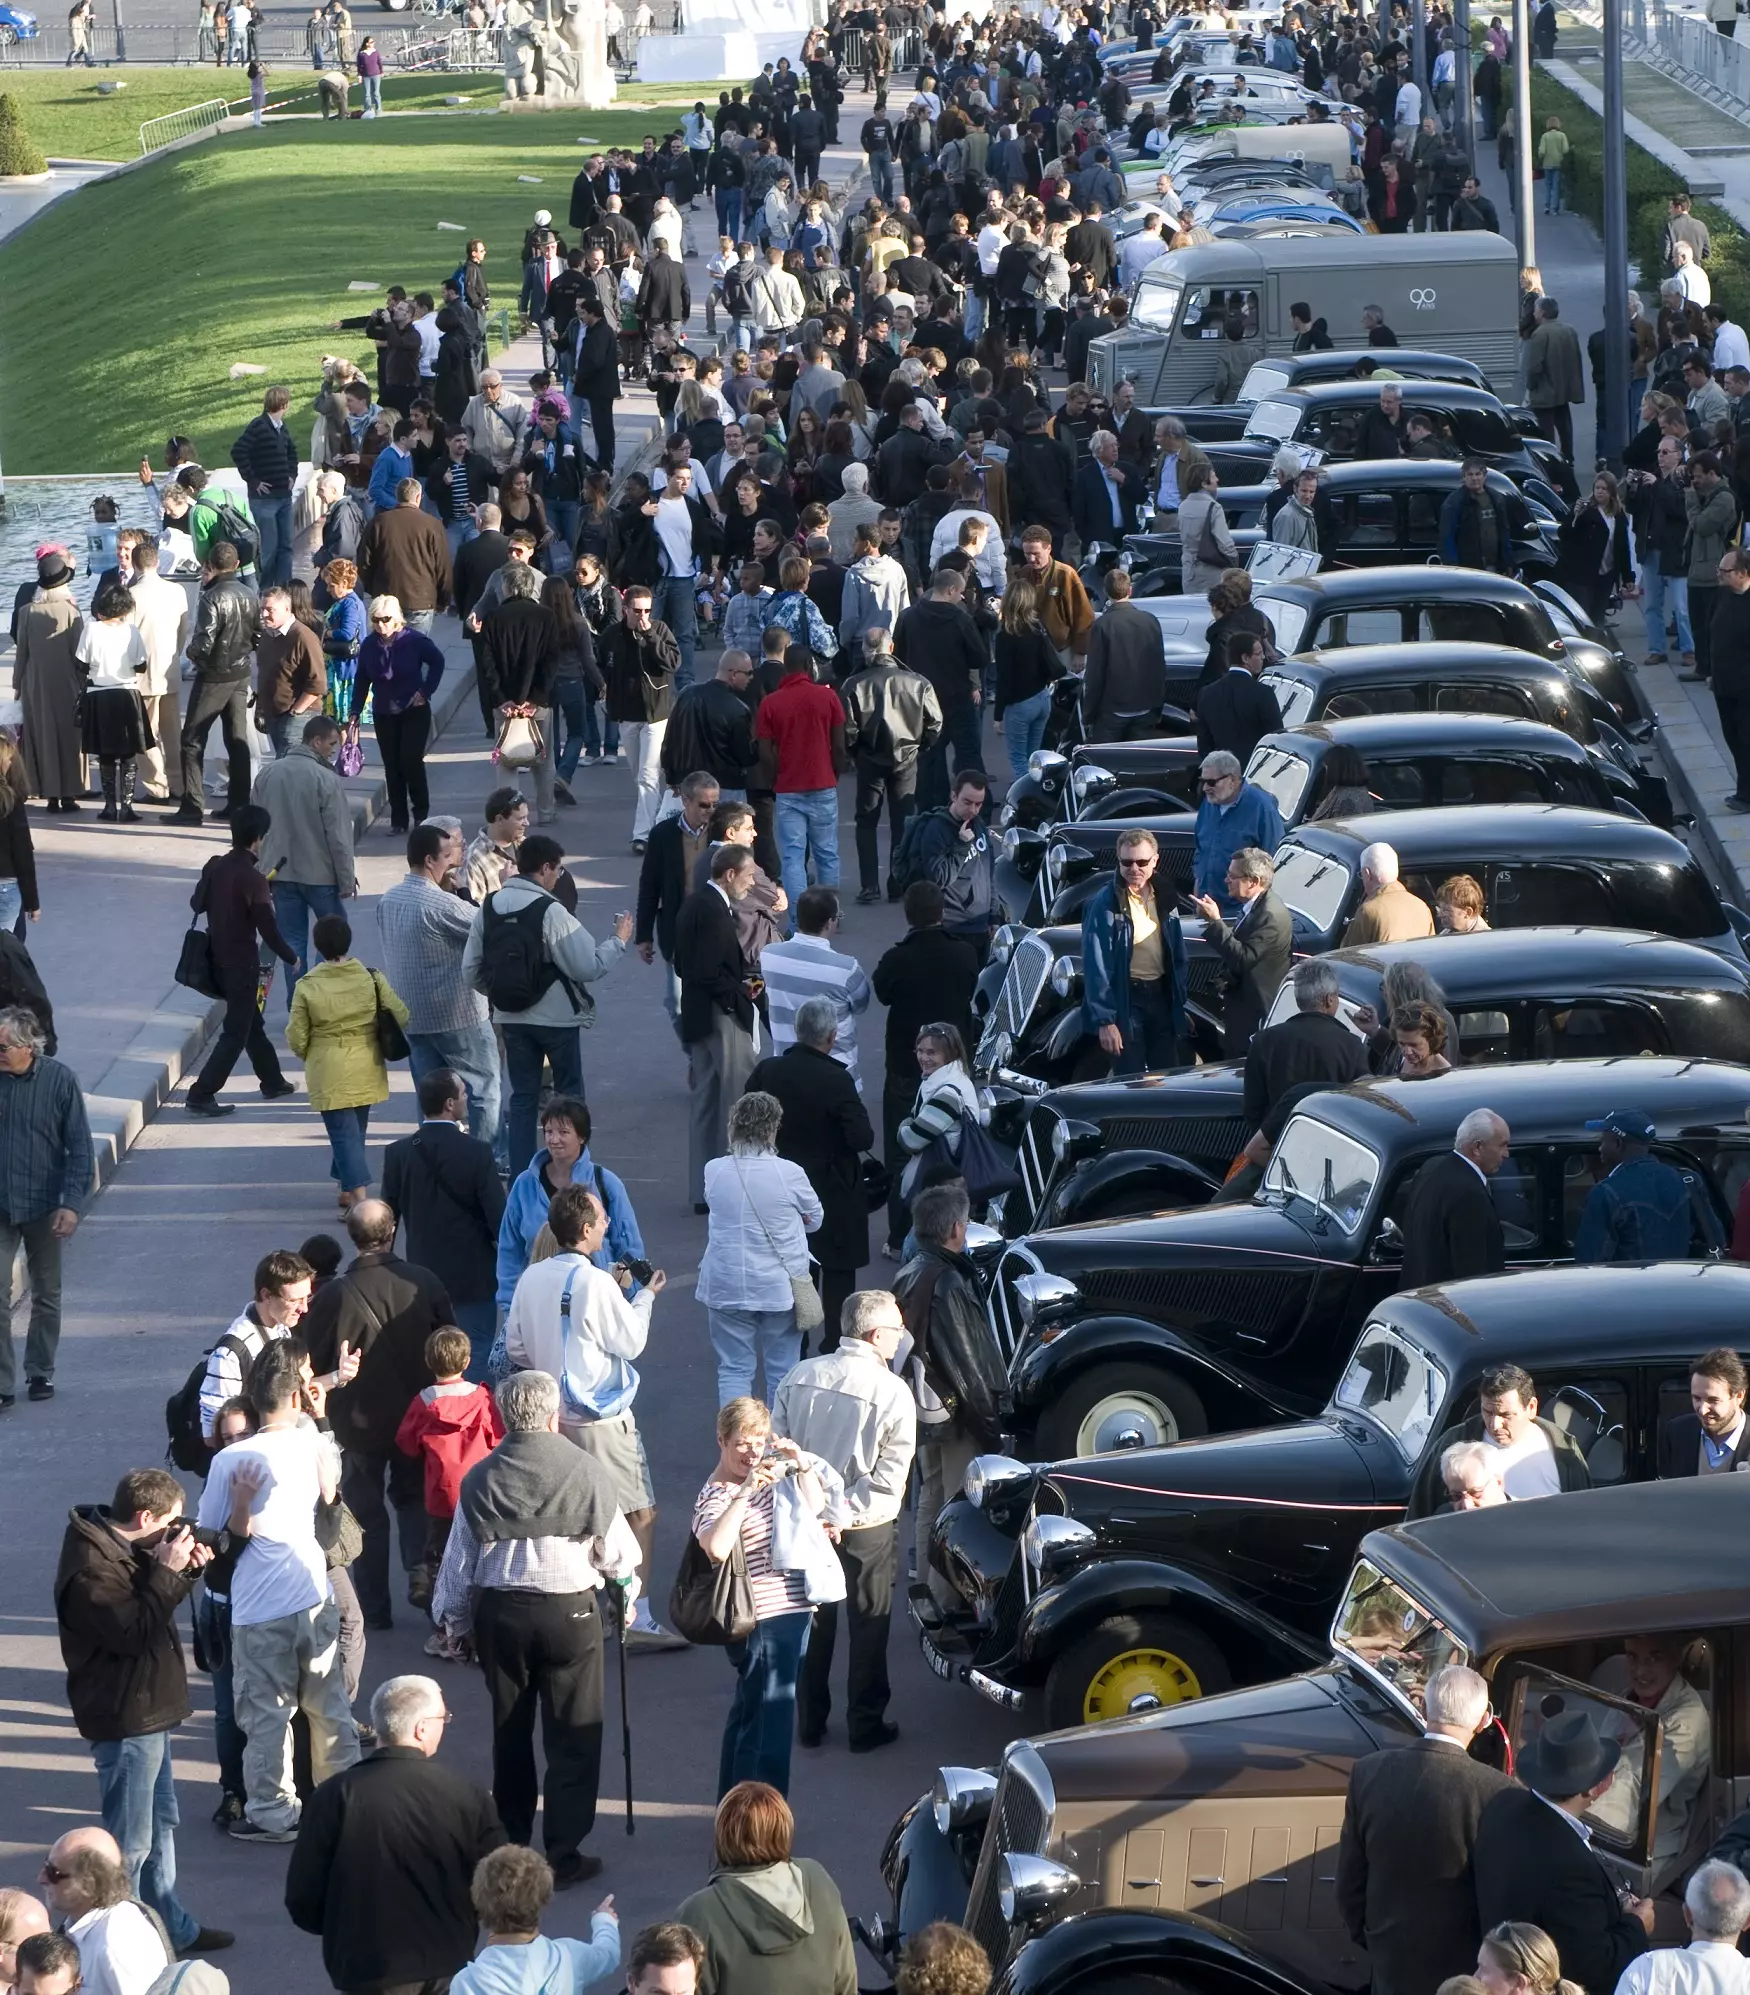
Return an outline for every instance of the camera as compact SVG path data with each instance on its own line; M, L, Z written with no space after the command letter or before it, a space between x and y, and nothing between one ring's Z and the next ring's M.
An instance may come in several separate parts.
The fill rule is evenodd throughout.
M219 1551L224 1541L224 1534L197 1524L186 1517L176 1519L165 1534L172 1537L184 1533L191 1535L196 1544L212 1551Z
M621 1264L637 1283L643 1286L650 1285L655 1271L653 1265L649 1260L641 1258L624 1259Z

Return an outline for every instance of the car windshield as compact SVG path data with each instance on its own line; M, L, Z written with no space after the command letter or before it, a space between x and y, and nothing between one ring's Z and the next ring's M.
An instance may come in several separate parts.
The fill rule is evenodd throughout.
M1302 637L1307 627L1308 611L1299 603L1255 590L1252 605L1267 617L1273 630L1277 649L1284 654L1292 654L1300 649ZM1284 708L1284 720L1293 724Z
M1374 1323L1366 1328L1333 1396L1332 1407L1365 1415L1390 1436L1409 1464L1418 1462L1444 1400L1448 1382L1445 1372L1426 1352L1395 1330Z
M1175 322L1183 290L1179 284L1139 282L1129 321L1131 325L1169 333Z
M1252 410L1245 432L1246 437L1281 442L1290 439L1297 429L1302 413L1301 407L1294 402L1271 400L1261 402Z
M1243 404L1257 404L1287 388L1289 384L1288 373L1279 366L1264 361L1252 366L1241 387L1237 400Z
M1322 936L1332 928L1348 897L1352 876L1341 859L1290 843L1277 852L1274 891L1293 911L1302 914Z
M1272 1153L1258 1201L1310 1208L1318 1217L1320 1231L1325 1221L1333 1221L1348 1235L1357 1232L1380 1173L1379 1159L1365 1146L1309 1115L1293 1115Z
M1248 782L1258 785L1274 798L1285 823L1295 818L1311 777L1311 766L1304 758L1287 750L1259 747L1254 753L1245 773Z
M1264 673L1260 682L1275 694L1285 729L1297 726L1310 715L1314 701L1314 692L1312 687L1302 682L1272 673Z
M1428 1679L1440 1668L1469 1663L1469 1653L1432 1614L1364 1558L1357 1563L1329 1636L1334 1649L1395 1691L1419 1717Z

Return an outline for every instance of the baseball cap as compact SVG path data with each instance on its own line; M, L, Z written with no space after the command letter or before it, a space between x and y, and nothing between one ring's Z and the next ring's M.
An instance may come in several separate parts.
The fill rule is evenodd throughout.
M1584 1125L1587 1130L1613 1133L1626 1139L1650 1142L1655 1139L1656 1129L1651 1119L1642 1112L1630 1109L1615 1109L1601 1118L1589 1121Z

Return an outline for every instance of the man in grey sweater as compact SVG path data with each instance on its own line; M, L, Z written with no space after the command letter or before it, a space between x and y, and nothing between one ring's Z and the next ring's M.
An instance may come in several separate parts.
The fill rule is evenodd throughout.
M319 917L341 913L340 900L357 895L354 859L352 805L333 763L342 735L337 721L319 713L305 722L301 742L282 758L266 764L256 779L251 800L268 811L273 821L263 847L262 870L269 875L276 921L298 960L287 967L285 981L288 1013L296 982L308 967L309 926Z

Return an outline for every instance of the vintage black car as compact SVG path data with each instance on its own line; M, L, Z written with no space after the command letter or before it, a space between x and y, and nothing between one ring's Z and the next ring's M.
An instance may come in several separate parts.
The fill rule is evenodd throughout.
M1179 733L1125 742L1077 743L1066 751L1045 747L1032 754L1026 774L1012 781L996 817L997 829L1039 830L1055 822L1128 813L1133 808L1152 814L1197 807L1202 752L1193 733Z
M1383 975L1395 961L1423 965L1443 991L1460 1037L1447 1056L1461 1066L1646 1054L1719 1059L1750 1066L1750 968L1705 947L1658 935L1610 929L1540 927L1494 931L1333 952L1326 957L1340 983L1339 1015L1351 1023L1362 1006L1381 1012ZM1076 1052L1049 1061L1056 1003L1078 1004L1079 992L1062 1001L1047 987L1037 1025L1014 1036L1008 1059L985 1070L993 1098L992 1128L1017 1148L1021 1186L1004 1196L998 1217L1007 1234L1205 1203L1215 1196L1252 1131L1244 1111L1241 1062L1229 1061L1129 1080L1098 1078L1036 1091L1052 1072L1074 1073ZM1279 1024L1296 1009L1294 988L1285 984L1265 1023Z
M1325 1410L1314 1420L1034 1469L1002 1456L980 1456L965 1493L943 1508L931 1533L930 1561L964 1599L964 1611L943 1620L924 1585L911 1589L911 1610L933 1669L957 1674L991 1700L1057 1729L1266 1680L1319 1654L1359 1543L1368 1530L1399 1520L1418 1485L1436 1481L1442 1437L1477 1413L1480 1374L1499 1363L1521 1364L1536 1380L1541 1412L1581 1447L1594 1486L1654 1479L1662 1427L1689 1408L1690 1361L1702 1350L1750 1342L1750 1269L1730 1262L1567 1268L1395 1294L1374 1306ZM1563 1182L1565 1218L1576 1224L1589 1179ZM1750 1142L1726 1171L1728 1181L1750 1173Z
M1272 356L1254 363L1241 386L1239 396L1233 404L1199 403L1176 408L1152 407L1145 412L1153 419L1170 414L1182 419L1191 438L1203 444L1236 440L1243 436L1253 408L1260 402L1302 389L1356 381L1358 362L1380 362L1381 356L1373 350L1348 348ZM1475 361L1430 351L1401 348L1393 350L1387 363L1395 374L1408 378L1458 383L1493 392L1485 372Z
M1680 1637L1683 1680L1709 1719L1699 1784L1685 1801L1679 1860L1653 1858L1660 1785L1650 1778L1609 1792L1586 1812L1594 1853L1623 1888L1673 1893L1737 1810L1750 1768L1750 1603L1737 1562L1720 1551L1740 1541L1750 1501L1743 1477L1725 1476L1614 1487L1376 1529L1365 1538L1330 1627L1330 1659L1302 1675L1011 1744L997 1768L949 1766L893 1827L881 1862L893 1909L884 1926L893 1944L938 1917L962 1922L1001 1965L1038 1929L1097 1907L1208 1918L1262 1964L1221 1984L1227 1995L1287 1995L1269 1962L1321 1989L1368 1986L1368 1958L1349 1938L1332 1897L1349 1776L1358 1758L1420 1737L1422 1689L1437 1668L1465 1663L1485 1676L1501 1727L1471 1749L1494 1763L1521 1757L1549 1717L1580 1709L1624 1745L1624 1763L1645 1769L1661 1764L1664 1724L1620 1692L1624 1636L1647 1633ZM1159 1984L1093 1978L1073 1988L1173 1989L1177 1975ZM1682 1932L1681 1907L1662 1897L1658 1915Z
M1364 897L1359 855L1376 841L1397 851L1402 882L1432 908L1442 880L1467 873L1482 887L1491 928L1562 924L1643 929L1696 941L1742 960L1750 917L1721 903L1699 863L1677 836L1648 823L1594 810L1515 804L1486 809L1443 807L1301 823L1277 849L1274 890L1293 913L1296 949L1315 953L1339 946Z
M1262 482L1277 448L1289 443L1321 451L1326 460L1339 462L1358 458L1367 416L1378 409L1381 389L1388 386L1400 390L1404 415L1425 414L1437 435L1468 456L1477 456L1507 475L1521 491L1561 517L1574 496L1572 473L1564 466L1558 449L1541 438L1524 436L1500 401L1490 392L1458 383L1407 379L1400 382L1351 381L1285 391L1260 402L1251 410L1242 438L1204 445L1222 483L1247 484Z
M1461 1068L1428 1080L1376 1080L1308 1097L1291 1116L1251 1199L1030 1233L1003 1252L988 1302L992 1331L1009 1367L1016 1454L1060 1461L1123 1444L1152 1445L1280 1418L1309 1416L1326 1402L1365 1315L1399 1285L1408 1193L1422 1164L1451 1149L1457 1126L1472 1109L1489 1107L1507 1119L1514 1148L1490 1189L1503 1223L1509 1270L1567 1261L1578 1207L1595 1176L1597 1141L1585 1124L1616 1104L1642 1109L1693 1175L1694 1255L1725 1250L1734 1211L1727 1180L1750 1144L1750 1068L1708 1061L1645 1057Z

